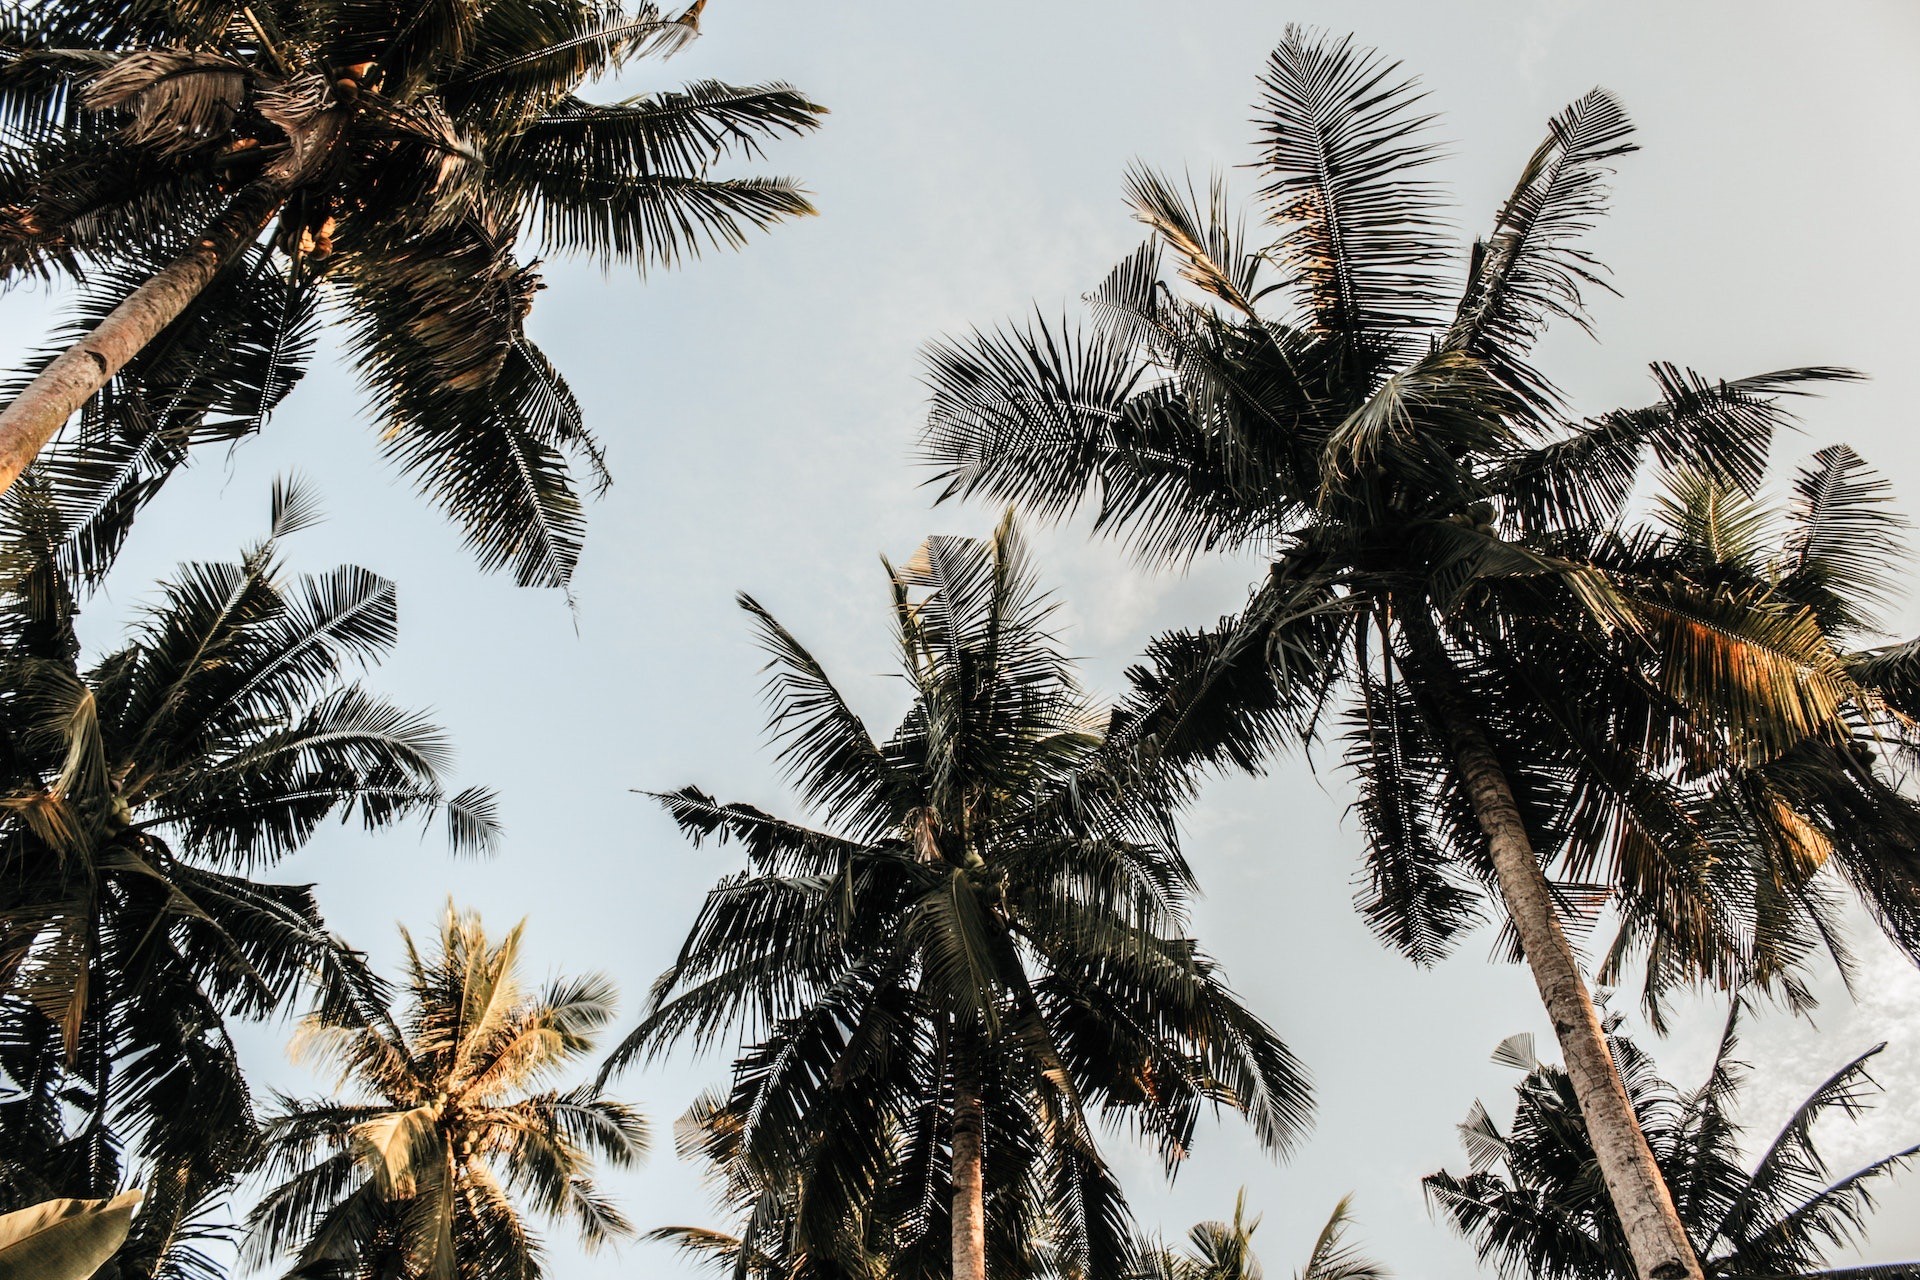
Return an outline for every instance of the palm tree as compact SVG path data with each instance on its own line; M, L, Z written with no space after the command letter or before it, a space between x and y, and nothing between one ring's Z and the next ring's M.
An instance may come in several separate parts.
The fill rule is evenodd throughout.
M1135 1280L1263 1280L1264 1271L1252 1247L1252 1236L1261 1219L1246 1220L1244 1188L1237 1197L1231 1222L1208 1221L1197 1224L1188 1232L1189 1248L1181 1253L1156 1243L1142 1250ZM1342 1198L1316 1237L1303 1267L1295 1272L1295 1280L1386 1280L1390 1273L1345 1239L1352 1224L1351 1196Z
M1348 762L1359 775L1370 875L1362 906L1382 937L1427 964L1479 918L1490 886L1547 1007L1643 1280L1700 1274L1615 1068L1567 932L1611 899L1627 918L1624 951L1651 952L1652 986L1701 973L1797 990L1774 924L1819 938L1835 866L1908 950L1920 944L1920 821L1880 768L1882 746L1906 739L1916 650L1848 656L1861 627L1862 576L1881 567L1887 520L1831 458L1814 472L1800 522L1804 568L1764 582L1668 574L1662 533L1624 534L1620 525L1647 462L1670 464L1717 494L1753 492L1791 396L1847 372L1805 367L1727 382L1659 364L1657 402L1577 420L1529 351L1550 320L1586 325L1581 292L1605 279L1578 237L1604 210L1608 166L1632 147L1628 117L1597 89L1557 114L1448 305L1440 205L1422 170L1435 156L1419 91L1393 64L1351 43L1290 29L1263 76L1261 172L1272 240L1251 244L1216 181L1206 198L1144 169L1129 176L1129 197L1152 236L1091 295L1092 325L1074 333L1038 322L936 348L926 450L948 485L943 496L985 494L1058 519L1090 504L1097 529L1124 537L1144 560L1179 563L1217 551L1260 554L1268 565L1240 616L1155 641L1140 687L1164 700L1154 747L1168 763L1257 766L1278 745L1321 737L1343 707ZM1715 785L1758 773L1794 783L1730 806ZM1850 525L1874 538L1846 550Z
M1114 1275L1130 1254L1125 1204L1091 1130L1096 1111L1155 1141L1170 1168L1185 1155L1206 1104L1244 1113L1268 1150L1284 1150L1308 1120L1307 1083L1289 1051L1227 988L1216 966L1184 932L1192 879L1175 841L1171 801L1120 770L1132 729L1126 716L1091 704L1047 628L1054 604L1040 591L1009 516L989 541L934 537L890 576L902 666L913 703L895 732L875 739L808 651L758 604L743 597L771 657L772 731L807 803L821 812L822 826L799 825L691 788L660 798L694 841L738 839L751 865L714 889L674 964L656 983L649 1015L609 1061L609 1069L683 1039L705 1046L735 1028L755 1039L735 1064L728 1137L760 1186L797 1187L791 1252L843 1259L858 1254L867 1221L889 1219L888 1193L902 1191L910 1227L892 1273L963 1278L1027 1275L1044 1229L1059 1269L1074 1275Z
M626 1169L645 1153L646 1123L632 1107L603 1096L597 1086L554 1087L558 1077L592 1051L598 1031L612 1018L616 990L602 975L557 980L539 991L528 990L518 973L522 923L494 944L476 915L447 906L433 954L423 956L406 931L408 1006L397 1023L378 1008L324 1010L305 1021L291 1049L296 1060L332 1069L356 1091L344 1100L282 1098L262 1137L264 1177L280 1181L250 1214L247 1258L256 1266L284 1253L296 1256L292 1274L443 1280L533 1280L543 1274L541 1242L524 1221L526 1208L569 1223L588 1248L631 1234L632 1227L592 1181L596 1159Z
M1909 1147L1836 1179L1813 1134L1826 1117L1857 1118L1879 1090L1867 1067L1885 1045L1875 1046L1844 1065L1802 1102L1750 1169L1745 1161L1735 1112L1750 1069L1734 1056L1743 1001L1734 1000L1708 1079L1696 1090L1681 1090L1658 1076L1651 1060L1618 1030L1617 1013L1607 1023L1635 1107L1707 1275L1717 1277L1856 1277L1860 1280L1911 1280L1920 1275L1920 1263L1830 1268L1826 1256L1834 1249L1862 1242L1874 1186L1920 1156L1920 1146ZM1535 1061L1530 1035L1503 1041L1493 1060L1523 1070L1513 1122L1505 1136L1478 1102L1459 1129L1473 1169L1464 1177L1438 1172L1424 1179L1430 1201L1502 1276L1549 1280L1610 1280L1635 1274L1617 1218L1595 1184L1594 1156L1565 1070Z
M515 249L524 236L549 253L658 266L744 241L749 230L813 211L803 192L785 179L715 177L715 161L815 127L821 110L788 85L733 86L713 81L602 105L579 96L585 85L645 56L669 53L695 35L704 0L672 19L645 0L494 0L439 6L419 0L164 0L133 5L49 0L0 12L0 279L84 271L89 283L74 321L10 391L0 417L0 490L11 484L77 411L80 430L44 462L75 540L110 551L133 514L198 445L256 431L309 361L322 302L338 320L378 416L386 449L462 527L486 567L511 566L521 584L566 585L578 553L583 520L572 471L582 463L605 483L600 452L565 381L524 333L540 274Z
M121 646L84 665L74 630L77 594L55 555L55 517L31 479L6 494L0 561L0 958L1 1192L9 1209L49 1197L109 1196L134 1166L148 1198L129 1245L156 1253L191 1244L194 1213L235 1174L254 1133L250 1094L228 1032L228 1019L268 1016L303 989L330 1001L361 999L369 983L358 958L326 930L311 887L259 880L259 871L297 849L332 815L378 829L417 815L445 814L456 850L488 849L496 836L490 794L477 788L449 796L439 782L450 756L445 736L422 717L394 706L348 678L395 643L396 609L392 584L352 565L319 577L289 578L280 562L279 541L314 519L313 503L295 486L275 487L271 533L234 562L189 564L164 583Z

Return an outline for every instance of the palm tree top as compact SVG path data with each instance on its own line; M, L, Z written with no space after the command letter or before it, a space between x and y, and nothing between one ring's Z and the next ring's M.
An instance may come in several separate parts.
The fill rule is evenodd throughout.
M1920 1145L1905 1147L1854 1169L1836 1168L1817 1143L1832 1119L1858 1120L1882 1090L1869 1071L1885 1044L1874 1045L1844 1064L1797 1104L1779 1130L1757 1151L1749 1146L1739 1103L1754 1072L1739 1056L1739 1029L1750 1013L1746 997L1735 998L1704 1082L1691 1090L1666 1081L1643 1049L1618 1030L1622 1018L1613 1013L1607 1024L1627 1089L1707 1275L1731 1279L1769 1276L1904 1277L1920 1274L1920 1263L1832 1267L1828 1257L1837 1250L1863 1246L1877 1191L1920 1157ZM1504 1133L1479 1102L1458 1129L1470 1162L1469 1174L1434 1173L1424 1180L1429 1201L1499 1274L1562 1280L1625 1280L1634 1274L1617 1221L1604 1197L1594 1195L1594 1157L1563 1067L1538 1061L1530 1034L1502 1041L1492 1060L1522 1071L1513 1121Z
M633 1227L593 1181L596 1160L616 1169L632 1166L646 1151L648 1131L640 1114L591 1085L562 1087L563 1076L581 1066L614 1013L615 987L598 973L558 980L535 990L520 975L521 924L491 940L478 916L449 902L428 952L405 929L404 1006L397 1018L376 1005L322 1011L305 1020L289 1051L298 1063L338 1072L334 1098L281 1098L262 1135L263 1179L278 1182L250 1215L248 1257L257 1264L278 1253L293 1253L298 1268L400 1265L423 1280L540 1276L541 1243L522 1220L523 1207L569 1225L590 1249L633 1234Z
M949 496L984 494L1054 518L1092 502L1096 527L1128 539L1145 559L1179 562L1212 550L1312 548L1322 528L1400 525L1433 538L1428 522L1461 520L1526 535L1620 514L1648 451L1687 457L1714 476L1749 486L1758 480L1766 443L1785 414L1779 399L1852 373L1822 365L1724 383L1669 364L1653 368L1661 399L1649 407L1574 421L1560 392L1530 361L1533 344L1556 318L1588 325L1583 296L1607 278L1580 238L1606 210L1608 178L1617 159L1634 150L1631 121L1613 97L1596 88L1556 115L1486 237L1471 245L1463 284L1439 186L1424 174L1442 155L1419 84L1374 50L1291 26L1261 77L1259 228L1234 216L1221 178L1204 192L1141 166L1127 174L1126 198L1149 238L1087 296L1089 323L1075 331L1037 321L935 345L928 364L933 399L923 449Z
M269 534L233 561L185 564L139 612L126 642L86 664L74 628L79 606L43 488L27 482L6 494L0 557L0 663L7 675L0 724L6 775L0 798L0 849L18 880L5 929L6 977L64 1030L69 1055L77 1048L93 983L85 974L96 952L130 948L122 960L144 971L161 962L152 948L169 949L221 1010L253 1014L273 1009L298 984L324 974L323 987L344 993L359 984L358 963L324 928L307 888L259 883L250 874L298 850L329 817L358 820L371 830L413 817L442 818L455 851L486 852L499 838L492 794L477 786L450 795L442 781L452 759L448 738L430 720L381 698L353 679L397 642L397 603L393 584L354 565L306 578L287 574L281 542L319 518L312 495L295 481L275 485ZM153 885L171 886L165 897L148 902Z
M1078 775L1101 746L1102 717L1082 688L1051 627L1057 601L1039 587L1025 546L1008 515L988 542L952 537L931 537L904 564L887 566L901 670L914 695L912 709L884 741L867 734L843 702L829 710L812 657L750 596L741 602L759 621L770 662L769 693L777 705L769 727L779 743L780 758L809 802L831 823L864 839L884 835L912 840L921 855L962 864L991 855L1000 834L1017 834L1023 814L1058 797L1061 786Z
M350 1007L379 991L362 958L328 929L312 886L273 882L265 871L304 844L331 817L379 830L412 819L443 819L455 850L485 852L499 835L489 791L447 787L450 741L428 718L383 699L360 679L396 644L398 617L394 584L354 565L311 576L290 573L285 543L318 516L310 494L293 482L275 486L269 532L232 560L188 563L163 580L118 642L89 653L75 632L81 592L43 486L32 476L0 497L0 878L8 886L0 934L0 1074L8 1081L7 1140L27 1179L7 1178L3 1198L106 1195L130 1181L149 1193L117 1264L131 1276L159 1267L188 1268L226 1233L215 1201L248 1157L256 1130L254 1100L231 1032L232 1019L274 1017L308 992L330 1007Z
M1760 492L1797 399L1852 372L1818 365L1725 380L1658 363L1652 402L1577 418L1531 356L1551 321L1587 322L1583 298L1607 278L1581 237L1605 211L1610 171L1635 144L1619 103L1596 89L1557 114L1460 278L1428 169L1438 156L1422 91L1394 65L1351 41L1292 27L1268 62L1260 107L1261 240L1231 213L1222 182L1203 193L1142 168L1127 177L1128 199L1150 237L1087 296L1087 321L1076 329L1037 321L939 344L929 358L932 403L923 446L949 496L987 496L1056 519L1090 505L1095 526L1163 563L1229 549L1264 553L1269 565L1238 615L1156 639L1136 679L1178 712L1158 716L1168 760L1250 767L1287 746L1338 734L1362 778L1373 877L1363 905L1385 939L1427 963L1483 917L1471 819L1433 814L1422 798L1449 772L1423 670L1452 665L1466 704L1484 709L1538 851L1566 859L1556 892L1577 922L1620 887L1634 902L1620 953L1654 954L1652 989L1692 973L1768 984L1821 946L1814 898L1781 905L1774 955L1752 954L1736 886L1716 885L1702 858L1732 839L1835 855L1894 939L1920 955L1920 882L1907 851L1920 822L1893 790L1844 766L1819 797L1781 786L1833 743L1874 753L1909 736L1913 647L1880 648L1903 527L1883 478L1844 445L1824 449L1788 481L1784 504ZM1706 759L1768 765L1782 817L1727 812L1725 775L1699 783ZM1697 893L1692 936L1659 931L1676 893Z
M784 82L737 86L713 80L603 103L582 96L642 57L669 55L697 34L701 4L673 17L646 0L493 0L438 6L395 0L184 0L109 6L57 0L0 11L0 280L36 274L85 277L73 321L0 397L27 404L48 367L106 329L123 302L203 245L220 245L224 259L170 323L102 366L109 378L41 463L68 518L64 535L101 567L138 511L195 446L257 432L310 363L322 318L339 320L389 456L459 523L486 568L509 568L523 585L567 586L585 529L578 488L608 483L601 450L565 380L524 329L541 281L539 257L570 256L645 269L744 244L750 233L814 211L805 191L786 178L725 176L718 168L729 157L759 158L769 141L815 129L824 110Z
M706 1149L730 1183L778 1203L747 1215L781 1237L733 1250L734 1258L849 1260L867 1251L872 1233L900 1225L899 1273L1029 1275L1043 1245L1060 1251L1061 1266L1110 1273L1132 1254L1125 1201L1096 1139L1103 1121L1151 1142L1170 1168L1186 1158L1205 1109L1240 1112L1270 1152L1289 1151L1309 1122L1306 1073L1269 1026L1243 1004L1186 927L1193 875L1178 849L1174 819L1181 792L1137 765L1134 709L1100 710L1080 688L1051 628L1053 612L1009 516L989 539L934 538L888 575L894 627L913 703L891 733L874 735L795 636L749 599L769 655L770 733L818 825L806 825L688 788L659 797L694 842L739 840L749 864L711 890L674 963L655 984L645 1020L608 1059L608 1072L685 1039L703 1046L741 1035L732 1088L710 1108Z
M490 940L477 913L459 910L450 902L437 929L437 951L423 955L410 930L400 929L407 956L402 981L410 999L405 1018L395 1026L365 1025L321 1013L304 1019L288 1051L294 1062L310 1066L337 1065L343 1069L341 1083L372 1091L369 1098L398 1106L487 1107L519 1091L550 1084L592 1050L596 1033L611 1016L616 990L608 977L593 973L541 992L526 987L520 972L520 952L526 921L519 922L496 941Z
M1152 1242L1142 1248L1134 1280L1263 1280L1264 1269L1254 1251L1252 1238L1262 1221L1260 1217L1246 1218L1246 1189L1237 1193L1232 1220L1199 1222L1188 1233L1188 1247L1180 1252ZM1353 1226L1352 1195L1341 1198L1313 1240L1303 1265L1293 1272L1294 1280L1386 1280L1392 1274L1348 1238Z

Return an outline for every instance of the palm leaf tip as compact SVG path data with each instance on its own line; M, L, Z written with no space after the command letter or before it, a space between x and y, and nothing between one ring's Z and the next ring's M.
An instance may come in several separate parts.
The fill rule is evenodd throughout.
M1435 117L1418 109L1424 95L1414 79L1401 76L1399 65L1354 42L1293 25L1270 58L1263 76L1262 165L1269 179L1263 193L1277 220L1287 227L1279 246L1284 266L1296 272L1309 297L1312 322L1343 339L1357 355L1367 348L1391 349L1402 332L1430 324L1440 297L1434 266L1446 256L1434 185L1413 175L1440 157L1440 148L1423 137Z
M1615 98L1596 88L1551 118L1548 135L1527 162L1488 239L1476 244L1469 266L1469 277L1446 340L1449 346L1483 356L1535 410L1552 413L1559 393L1523 359L1550 319L1564 318L1590 329L1582 292L1590 286L1612 291L1602 264L1579 242L1607 210L1606 180L1614 160L1637 149L1632 140L1633 124Z
M497 798L492 790L484 787L469 787L451 798L446 805L449 842L455 852L488 855L497 851L503 833L497 810Z

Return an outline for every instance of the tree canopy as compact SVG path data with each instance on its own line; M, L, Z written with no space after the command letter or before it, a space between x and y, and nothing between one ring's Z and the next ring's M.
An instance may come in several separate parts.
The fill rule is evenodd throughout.
M39 465L76 556L97 570L124 538L132 518L196 447L257 432L312 361L323 321L333 321L360 375L385 451L461 528L485 567L510 569L521 584L567 586L584 536L580 482L607 483L601 448L565 380L524 328L542 277L524 249L646 269L744 243L749 232L813 209L788 179L723 176L714 167L729 156L757 157L768 140L814 129L822 109L785 83L738 86L710 80L603 104L581 95L641 59L670 53L697 34L700 4L676 18L609 0L487 0L450 6L385 0L156 0L110 5L53 0L0 10L0 278L84 277L72 321L9 388L8 429L55 360L119 323L117 309L203 244L220 259L166 300L176 313L128 339L133 354L95 344L102 368L73 428ZM78 406L60 402L46 433Z

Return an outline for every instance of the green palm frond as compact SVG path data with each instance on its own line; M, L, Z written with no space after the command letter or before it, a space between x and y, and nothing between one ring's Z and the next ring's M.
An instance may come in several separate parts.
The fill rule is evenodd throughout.
M1347 1196L1340 1201L1317 1237L1306 1264L1298 1274L1298 1280L1385 1280L1390 1274L1384 1266L1366 1257L1359 1247L1345 1238L1353 1223L1351 1208L1352 1196Z
M1842 637L1867 626L1884 611L1893 596L1892 567L1904 559L1903 520L1887 509L1892 486L1849 448L1839 444L1822 449L1795 475L1784 557L1778 569L1784 588L1816 609L1824 627Z
M1071 514L1086 486L1083 470L1097 464L1119 424L1139 376L1133 345L1107 330L1086 334L1056 331L1038 317L1029 327L974 334L964 341L940 343L929 351L927 377L934 399L922 448L950 496L983 492L1009 503L1050 516ZM1063 455L1084 459L1071 470L1048 465Z
M1697 563L1730 569L1749 578L1762 576L1766 554L1776 540L1772 509L1752 495L1689 469L1669 475L1664 491L1655 496L1656 517L1674 543L1678 554Z
M1758 488L1774 439L1794 421L1788 398L1809 393L1803 385L1856 379L1850 370L1820 366L1793 369L1718 382L1677 366L1657 363L1652 370L1662 395L1658 404L1600 414L1546 442L1501 461L1493 477L1511 515L1530 529L1613 525L1620 518L1649 457L1664 467L1685 467L1723 487L1750 494Z
M739 605L755 620L762 648L769 658L766 694L773 707L767 730L780 745L781 763L790 770L807 802L856 832L876 831L897 820L902 787L890 764L859 716L850 708L821 665L790 632L752 598L742 594Z
M1631 141L1633 126L1620 104L1604 91L1595 88L1551 119L1548 136L1528 160L1488 239L1475 245L1467 284L1447 336L1446 345L1483 357L1500 370L1503 381L1545 409L1556 398L1552 387L1523 363L1526 355L1549 320L1562 318L1587 327L1582 291L1592 287L1607 288L1603 266L1578 242L1606 212L1606 179L1611 161L1638 148Z
M808 131L824 111L792 86L779 82L744 87L705 79L677 91L640 95L607 106L569 98L516 136L507 151L510 164L524 161L551 173L576 168L612 178L622 173L699 175L720 158L735 153L757 158L767 140Z
M1138 1263L1129 1273L1129 1280L1262 1280L1265 1271L1254 1252L1252 1238L1262 1219L1247 1220L1245 1188L1237 1195L1232 1220L1197 1223L1188 1233L1189 1248L1179 1253L1157 1244L1143 1249ZM1352 1225L1351 1196L1343 1197L1310 1246L1305 1263L1295 1273L1296 1280L1383 1280L1391 1274L1381 1265L1367 1258L1358 1246L1345 1239Z
M1438 299L1435 268L1447 256L1434 210L1435 189L1415 173L1439 157L1437 148L1421 136L1433 119L1418 108L1423 95L1396 65L1346 39L1334 39L1291 26L1262 74L1260 167L1269 181L1261 192L1283 234L1271 252L1281 269L1297 276L1313 324L1342 341L1347 357L1361 367L1394 353L1408 331L1431 322Z

